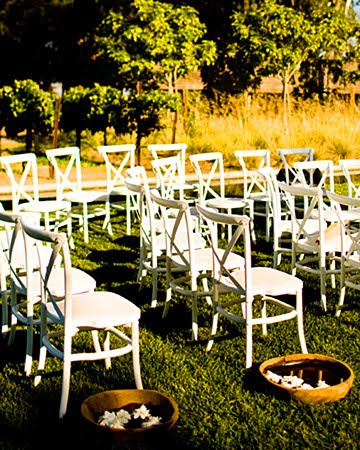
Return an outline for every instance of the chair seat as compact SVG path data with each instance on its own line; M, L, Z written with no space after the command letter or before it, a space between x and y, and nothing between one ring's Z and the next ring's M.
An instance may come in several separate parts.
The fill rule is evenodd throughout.
M50 212L54 212L59 210L63 210L70 209L70 204L68 201L46 200L42 200L38 201L35 201L23 203L19 205L19 210L26 212L37 212L41 213Z
M121 196L125 196L129 194L129 190L125 187L127 186L116 186L111 190L110 195L116 196L117 195Z
M213 267L213 252L212 248L207 247L196 250L195 257L195 261L192 266L193 270L201 272L204 271L212 271ZM236 269L240 269L244 267L244 258L241 256L234 253L231 253L227 259L226 266L228 270L232 271ZM185 268L183 261L180 256L173 256L172 261L179 267L183 266ZM225 250L219 249L218 252L219 257L223 257ZM189 252L185 251L183 256L188 260L188 253Z
M71 267L72 285L72 294L76 295L95 290L96 286L96 280L84 271ZM64 272L63 268L54 268L51 273L48 283L49 290L55 298L63 298L65 294L64 289ZM37 297L41 295L40 290L35 289L41 285L40 272L35 272L33 275L33 288L35 288L33 295ZM23 286L26 286L26 276L21 276L20 279ZM19 292L23 291L20 286L18 286Z
M252 294L255 296L259 295L263 296L267 295L272 296L288 295L292 292L295 293L301 290L303 286L303 282L301 279L279 270L266 267L257 267L251 268L252 286ZM237 292L237 290L229 277L223 277L221 280L222 285L227 290ZM233 274L234 279L239 283L241 287L245 287L244 271L240 270Z
M247 200L242 198L228 197L224 197L220 198L216 198L210 199L205 202L206 206L213 208L220 209L228 209L243 208L248 205L248 204Z
M180 230L177 235L175 239L175 243L179 250L186 250L188 247L188 243L186 233L186 231ZM166 247L166 233L161 233L155 237L156 244L155 248L159 249L159 254L162 254ZM204 238L198 234L194 234L193 239L193 244L195 249L205 248L206 242Z
M102 292L87 293L78 295L72 297L72 323L75 328L81 328L89 326L93 328L102 328L126 325L140 319L140 309L135 305L125 298L117 294L110 292ZM53 304L48 304L48 312L51 319L55 322L59 320ZM64 313L64 301L58 301L57 305L62 313Z
M93 191L91 190L87 191L81 190L83 191L77 191L66 193L65 192L64 197L63 197L65 201L81 203L91 203L97 201L104 201L108 196L107 192L101 191Z
M325 241L323 245L326 253L335 252L342 253L342 246L340 232L338 231L336 235L328 234L327 235L325 230ZM299 240L297 244L297 248L306 252L311 253L319 251L319 234L315 233L307 238ZM344 236L344 249L348 250L352 242L351 238L348 236Z

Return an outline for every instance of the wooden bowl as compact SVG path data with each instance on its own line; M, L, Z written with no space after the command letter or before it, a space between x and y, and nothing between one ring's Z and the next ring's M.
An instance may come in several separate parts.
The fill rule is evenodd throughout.
M305 403L313 403L318 404L337 401L347 395L353 384L354 376L352 369L343 362L330 357L318 354L294 354L270 359L262 363L259 368L261 374L267 382L277 390L287 393L295 400ZM319 379L324 381L330 386L326 387L313 389L305 389L293 387L290 388L277 383L266 376L267 370L281 376L295 375L302 379L307 383L315 387Z
M174 426L179 417L178 407L175 401L167 394L152 390L145 390L131 389L129 390L113 390L101 392L91 396L84 400L81 406L81 412L84 418L100 431L111 433L113 438L117 440L127 440L131 439L138 440L142 440L147 436L167 431ZM121 429L99 424L98 421L99 417L103 415L105 411L110 411L124 409L132 411L142 405L144 405L150 410L152 415L161 417L161 423L152 427L140 428L129 428Z

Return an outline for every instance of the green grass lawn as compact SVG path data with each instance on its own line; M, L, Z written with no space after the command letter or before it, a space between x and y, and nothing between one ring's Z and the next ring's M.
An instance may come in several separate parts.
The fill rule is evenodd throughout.
M68 448L105 449L119 448L156 449L162 448L177 449L357 449L360 441L359 413L360 409L359 382L360 363L359 310L358 292L349 292L344 309L339 319L333 317L339 293L328 287L328 312L324 313L320 305L318 276L304 275L304 324L309 352L327 355L344 361L353 369L355 376L353 388L345 398L336 402L321 405L301 404L287 398L281 398L266 388L258 373L258 364L272 357L300 352L295 321L280 323L269 327L268 336L262 336L260 328L254 332L254 364L252 369L245 370L245 330L224 320L220 321L219 337L210 353L205 351L212 311L205 301L199 308L199 341L195 343L191 338L191 303L178 298L173 303L166 320L161 318L163 304L161 300L157 308L150 308L151 282L139 293L137 281L138 255L138 231L135 225L133 236L125 236L125 216L120 216L113 221L114 236L110 237L102 228L102 220L90 222L90 245L83 244L80 231L76 235L76 248L72 251L73 265L86 271L97 280L99 290L110 290L126 297L138 305L142 311L140 335L141 365L144 388L168 392L177 401L180 417L174 428L166 435L148 442L116 443L91 429L80 414L80 405L86 397L103 390L134 388L130 354L113 361L111 371L106 371L102 361L73 364L68 413L61 422L58 417L61 386L61 362L48 357L46 373L39 386L34 387L33 377L24 377L25 332L20 330L12 347L8 347L4 339L0 343L0 416L0 449ZM261 224L257 226L258 240L253 249L253 264L272 266L272 247L263 239ZM280 268L290 271L289 260L285 259ZM86 341L79 341L76 345L88 345Z

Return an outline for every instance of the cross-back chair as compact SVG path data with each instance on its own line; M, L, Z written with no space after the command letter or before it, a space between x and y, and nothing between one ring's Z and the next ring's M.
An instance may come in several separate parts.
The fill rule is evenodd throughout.
M106 164L107 184L107 191L109 196L108 215L105 220L104 227L109 226L112 234L111 225L111 209L125 211L126 217L126 224L127 234L131 235L131 229L132 215L134 212L135 208L133 195L126 189L125 182L125 173L127 169L132 169L135 165L135 154L136 146L133 144L124 144L120 145L112 145L98 146L98 151L102 156ZM112 197L114 197L114 201L112 201ZM125 199L125 203L121 199Z
M33 362L33 342L34 328L40 324L40 312L38 307L41 297L40 265L50 257L51 249L45 245L26 248L22 230L24 223L41 230L39 215L24 213L13 214L2 211L0 215L0 220L5 226L7 241L2 240L2 246L8 267L7 271L10 279L10 329L8 341L9 345L13 344L19 325L25 325L26 331L26 349L24 370L26 375L30 375ZM72 288L73 295L94 291L96 287L95 279L80 269L71 268L71 275L73 279ZM54 261L54 267L48 285L55 299L64 298L63 272L60 266L61 258L57 257ZM29 275L27 271L27 259L32 261L33 272L31 289L29 291ZM4 242L9 244L6 249Z
M243 178L243 195L245 200L254 202L254 208L253 215L259 217L264 218L265 224L266 240L269 241L271 232L271 214L269 206L270 198L264 180L258 175L258 170L265 167L270 168L270 150L266 149L256 149L254 150L238 150L234 151L234 155L241 167Z
M18 211L40 213L46 229L57 229L63 226L67 226L68 235L70 235L71 229L71 224L67 217L67 213L70 209L70 203L61 199L52 200L48 199L40 199L39 192L39 186L37 160L35 153L22 153L24 154L0 156L0 163L8 176L11 184L12 196L12 212L20 212ZM66 219L62 219L65 215Z
M319 187L306 187L291 185L280 182L279 187L287 204L293 222L292 229L292 273L295 275L298 271L302 271L319 276L320 280L320 293L321 305L324 311L327 311L326 290L326 280L327 276L331 275L331 285L333 289L336 287L335 280L335 275L340 273L340 267L342 247L339 227L337 223L327 223L326 218L327 209L325 207L323 189ZM305 210L296 207L296 202L305 203L305 198L308 205Z
M219 316L223 316L231 321L244 325L246 330L246 345L245 351L246 368L251 368L253 359L253 335L255 326L261 326L264 334L266 334L268 325L293 319L297 321L298 334L302 352L307 353L303 324L303 283L299 278L275 269L266 267L252 267L251 256L250 221L248 216L219 213L202 205L196 205L202 219L207 222L210 233L213 267L212 273L213 293L212 297L213 307L213 318L211 331L207 347L208 352L212 348L217 332ZM230 224L235 228L232 237L224 248L219 245L216 228L220 224ZM228 258L235 250L235 246L241 243L243 264L240 269L233 271L229 270L228 263ZM295 296L295 306L282 299L288 295ZM260 303L261 307L257 314L255 305Z
M252 199L245 199L242 197L236 197L226 196L225 189L225 175L223 157L222 152L209 152L189 155L189 159L197 176L198 182L198 202L204 204L221 211L226 211L230 213L240 209L243 212L247 212L251 218L252 237L255 242L256 238L253 224L254 216L254 203ZM231 236L231 227L228 227L229 236Z
M77 220L83 232L84 242L89 243L89 219L93 219L101 216L105 216L103 228L107 227L109 234L111 231L109 223L106 219L109 217L109 197L107 192L92 190L86 190L83 188L81 167L80 150L78 147L68 147L64 148L50 149L46 150L46 155L54 169L56 182L56 196L58 200L65 200L71 203L71 210L66 214L73 220ZM71 246L73 241L70 240Z
M166 239L166 276L167 280L166 297L163 313L163 319L167 316L172 298L172 293L175 292L192 300L192 335L194 340L198 340L198 300L204 298L210 303L211 289L207 283L212 269L211 249L206 244L205 239L194 225L194 219L191 213L189 204L184 200L169 199L164 197L153 188L150 192L153 202L159 206ZM229 262L233 268L241 267L243 260L236 255L230 255Z
M22 223L26 248L26 254L28 293L30 300L34 292L34 261L30 256L34 245L39 249L45 242L51 246L52 251L48 260L36 262L40 266L41 298L41 322L40 337L41 345L38 369L35 379L35 386L39 383L44 372L47 352L62 360L63 367L62 374L62 384L59 417L63 418L67 410L70 387L71 367L74 362L104 360L106 368L111 368L111 359L132 352L133 368L136 387L142 389L140 370L139 343L139 329L140 309L134 304L120 295L111 292L99 291L90 292L74 295L73 284L76 280L72 272L71 259L67 236L63 233L48 232ZM62 283L63 299L57 299L51 287L51 280L54 268L54 262L59 254L62 258ZM94 349L80 348L75 349L73 342L76 336L81 333L91 333ZM131 334L127 331L130 326Z
M360 288L360 230L359 226L360 218L360 199L337 194L328 190L327 195L330 199L337 215L341 234L341 268L339 301L336 309L335 316L339 317L344 307L346 293L349 288L359 292ZM354 220L349 220L348 210L352 211ZM357 220L354 219L356 214Z

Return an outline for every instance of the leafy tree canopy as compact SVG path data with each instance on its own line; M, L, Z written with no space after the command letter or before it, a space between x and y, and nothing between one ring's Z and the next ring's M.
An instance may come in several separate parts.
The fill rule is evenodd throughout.
M178 77L186 75L193 70L204 64L212 64L215 60L216 51L214 42L203 39L206 29L205 25L200 22L197 11L191 7L185 6L175 8L169 4L151 0L134 0L133 5L133 13L128 19L121 13L110 12L101 24L96 33L95 42L97 49L97 57L112 61L117 67L119 76L126 77L132 88L139 80L149 84L166 82L171 93Z

